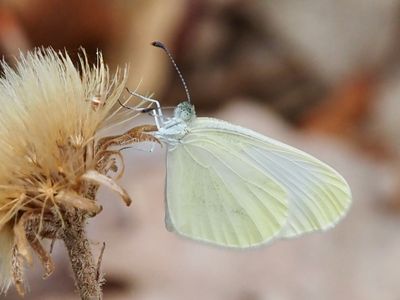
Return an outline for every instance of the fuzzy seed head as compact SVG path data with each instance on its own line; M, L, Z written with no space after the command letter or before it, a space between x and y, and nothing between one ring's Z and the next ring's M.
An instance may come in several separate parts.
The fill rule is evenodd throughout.
M122 111L117 101L124 90L126 79L126 69L111 75L107 67L103 62L102 55L98 53L97 63L90 66L83 51L78 69L66 53L55 52L51 49L38 49L19 57L16 67L12 68L4 62L0 63L4 73L0 79L0 289L6 289L10 285L11 271L10 257L14 246L13 228L23 213L32 212L43 214L57 212L61 216L63 207L68 206L68 199L73 199L75 204L84 206L82 198L88 196L88 186L83 183L82 176L90 170L96 170L105 175L105 169L99 170L99 160L103 159L101 166L111 165L108 160L112 155L103 151L103 157L99 157L96 152L96 144L102 129L133 118L132 112Z

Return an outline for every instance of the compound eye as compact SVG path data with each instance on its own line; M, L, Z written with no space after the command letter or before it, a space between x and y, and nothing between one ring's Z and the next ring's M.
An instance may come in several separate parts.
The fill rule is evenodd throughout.
M183 111L182 114L182 119L186 121L190 119L190 113L186 111Z
M176 117L186 122L191 120L195 115L195 112L193 107L190 103L186 102L183 102L178 105L175 110L175 117Z

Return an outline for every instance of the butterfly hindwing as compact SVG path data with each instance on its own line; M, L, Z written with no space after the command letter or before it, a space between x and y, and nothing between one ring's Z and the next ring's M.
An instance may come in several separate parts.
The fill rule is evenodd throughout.
M247 129L219 120L208 118L198 118L191 124L191 132L185 138L188 143L201 139L206 139L211 143L217 144L219 148L226 152L232 147L235 149L236 155L247 161L249 165L255 166L278 182L288 194L289 208L289 217L285 229L280 233L280 237L291 237L309 232L328 229L334 226L346 213L351 203L351 192L349 186L342 176L329 166L308 154L302 151ZM253 180L250 173L248 180Z

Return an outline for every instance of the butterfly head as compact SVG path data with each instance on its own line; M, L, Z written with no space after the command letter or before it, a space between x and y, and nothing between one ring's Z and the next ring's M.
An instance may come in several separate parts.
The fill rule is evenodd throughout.
M186 101L181 103L175 108L174 115L175 119L179 119L185 122L190 122L196 115L194 105Z

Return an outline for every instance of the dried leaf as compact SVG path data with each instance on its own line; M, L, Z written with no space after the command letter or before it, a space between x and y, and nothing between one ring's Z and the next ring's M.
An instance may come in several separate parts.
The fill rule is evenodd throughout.
M23 264L19 251L16 245L13 250L12 261L12 273L14 284L19 295L22 297L25 295L25 285L23 277Z
M41 262L44 269L43 279L45 279L49 277L53 272L55 268L54 264L49 254L43 247L39 240L35 237L30 238L30 244L33 250L35 251L39 258Z
M104 150L100 152L97 155L103 158L97 163L97 170L99 171L103 171L103 173L107 173L110 168L112 167L108 166L104 166L104 161L110 161L109 158L114 155L119 159L122 167L119 171L116 177L116 180L120 179L124 173L125 169L124 161L120 151ZM118 168L115 172L115 174L118 170Z
M61 203L66 206L69 207L73 206L73 207L86 211L90 213L97 214L101 212L102 208L101 206L96 203L96 201L91 200L71 191L65 192L61 191L55 198L55 200L59 203Z
M131 205L131 200L129 196L125 190L120 186L112 179L96 171L92 170L90 170L81 176L81 180L85 180L106 186L112 190L118 193L127 206Z
M27 262L29 266L32 266L33 262L32 256L29 249L29 243L26 236L25 225L28 218L30 217L31 213L24 213L17 224L14 227L15 240L17 252L17 254L24 258L26 262Z
M135 127L120 135L113 136L102 138L98 143L97 148L101 151L105 150L111 146L124 146L135 143L140 142L144 142L148 141L157 143L162 145L160 141L152 135L146 132L152 132L157 131L157 127L153 125L143 125Z
M361 120L367 115L369 106L373 100L374 86L373 78L367 74L360 74L336 88L330 96L319 106L314 109L304 118L302 126L304 129L317 131L339 135L348 134L350 129L354 127Z

